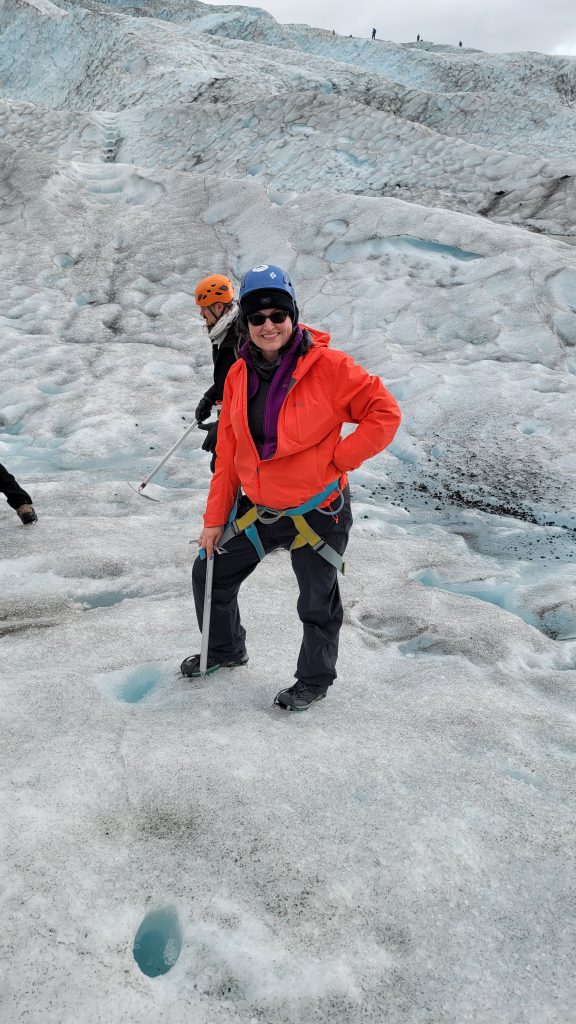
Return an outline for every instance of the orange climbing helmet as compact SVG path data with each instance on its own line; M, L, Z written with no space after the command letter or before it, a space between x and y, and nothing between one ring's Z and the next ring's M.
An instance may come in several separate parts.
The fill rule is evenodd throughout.
M232 302L234 298L234 287L232 283L226 276L219 274L212 274L201 280L197 285L195 291L195 296L196 304L201 307L207 307L217 302L221 302L225 304Z

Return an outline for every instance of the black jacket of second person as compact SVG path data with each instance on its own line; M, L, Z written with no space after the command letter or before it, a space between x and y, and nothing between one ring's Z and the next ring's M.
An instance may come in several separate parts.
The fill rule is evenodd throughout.
M237 358L237 354L241 339L238 328L238 319L232 322L220 344L212 343L212 355L214 366L214 383L205 393L204 397L208 399L213 405L222 402L224 386L227 375L231 367Z

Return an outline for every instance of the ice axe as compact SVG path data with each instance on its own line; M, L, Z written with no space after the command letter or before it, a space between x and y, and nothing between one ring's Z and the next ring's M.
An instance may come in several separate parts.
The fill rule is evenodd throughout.
M213 580L214 562L214 553L211 558L207 559L204 601L203 611L200 662L199 668L201 676L206 675L208 659L209 637Z
M196 419L166 454L163 458L143 482L136 489L131 483L130 485L134 491L142 497L155 502L159 500L143 493L143 490L170 458L178 448L186 439L194 428L199 425Z

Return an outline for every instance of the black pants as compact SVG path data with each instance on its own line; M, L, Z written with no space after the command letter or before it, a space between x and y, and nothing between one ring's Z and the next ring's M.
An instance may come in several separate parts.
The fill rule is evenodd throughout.
M336 569L307 545L291 553L292 566L299 586L298 614L303 625L303 635L295 677L324 692L336 677L339 635L343 616ZM226 544L226 554L215 556L208 656L222 659L239 655L244 651L246 633L241 623L237 597L241 584L257 567L259 559L254 546L243 533ZM352 522L349 487L345 487L343 507L336 518L313 510L305 518L321 537L342 555L345 551ZM297 534L291 519L283 518L271 525L256 524L266 554L277 548L289 548ZM194 562L192 574L194 595L198 625L202 628L206 566L206 560L198 557Z
M2 464L0 464L0 489L6 496L9 506L15 510L26 504L32 504L32 500L29 494L22 489L14 478Z

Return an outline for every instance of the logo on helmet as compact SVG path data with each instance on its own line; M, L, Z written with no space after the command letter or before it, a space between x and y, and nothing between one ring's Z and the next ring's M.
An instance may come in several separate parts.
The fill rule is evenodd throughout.
M268 265L262 265L252 268L252 272L256 272L257 273L266 271L268 269Z

